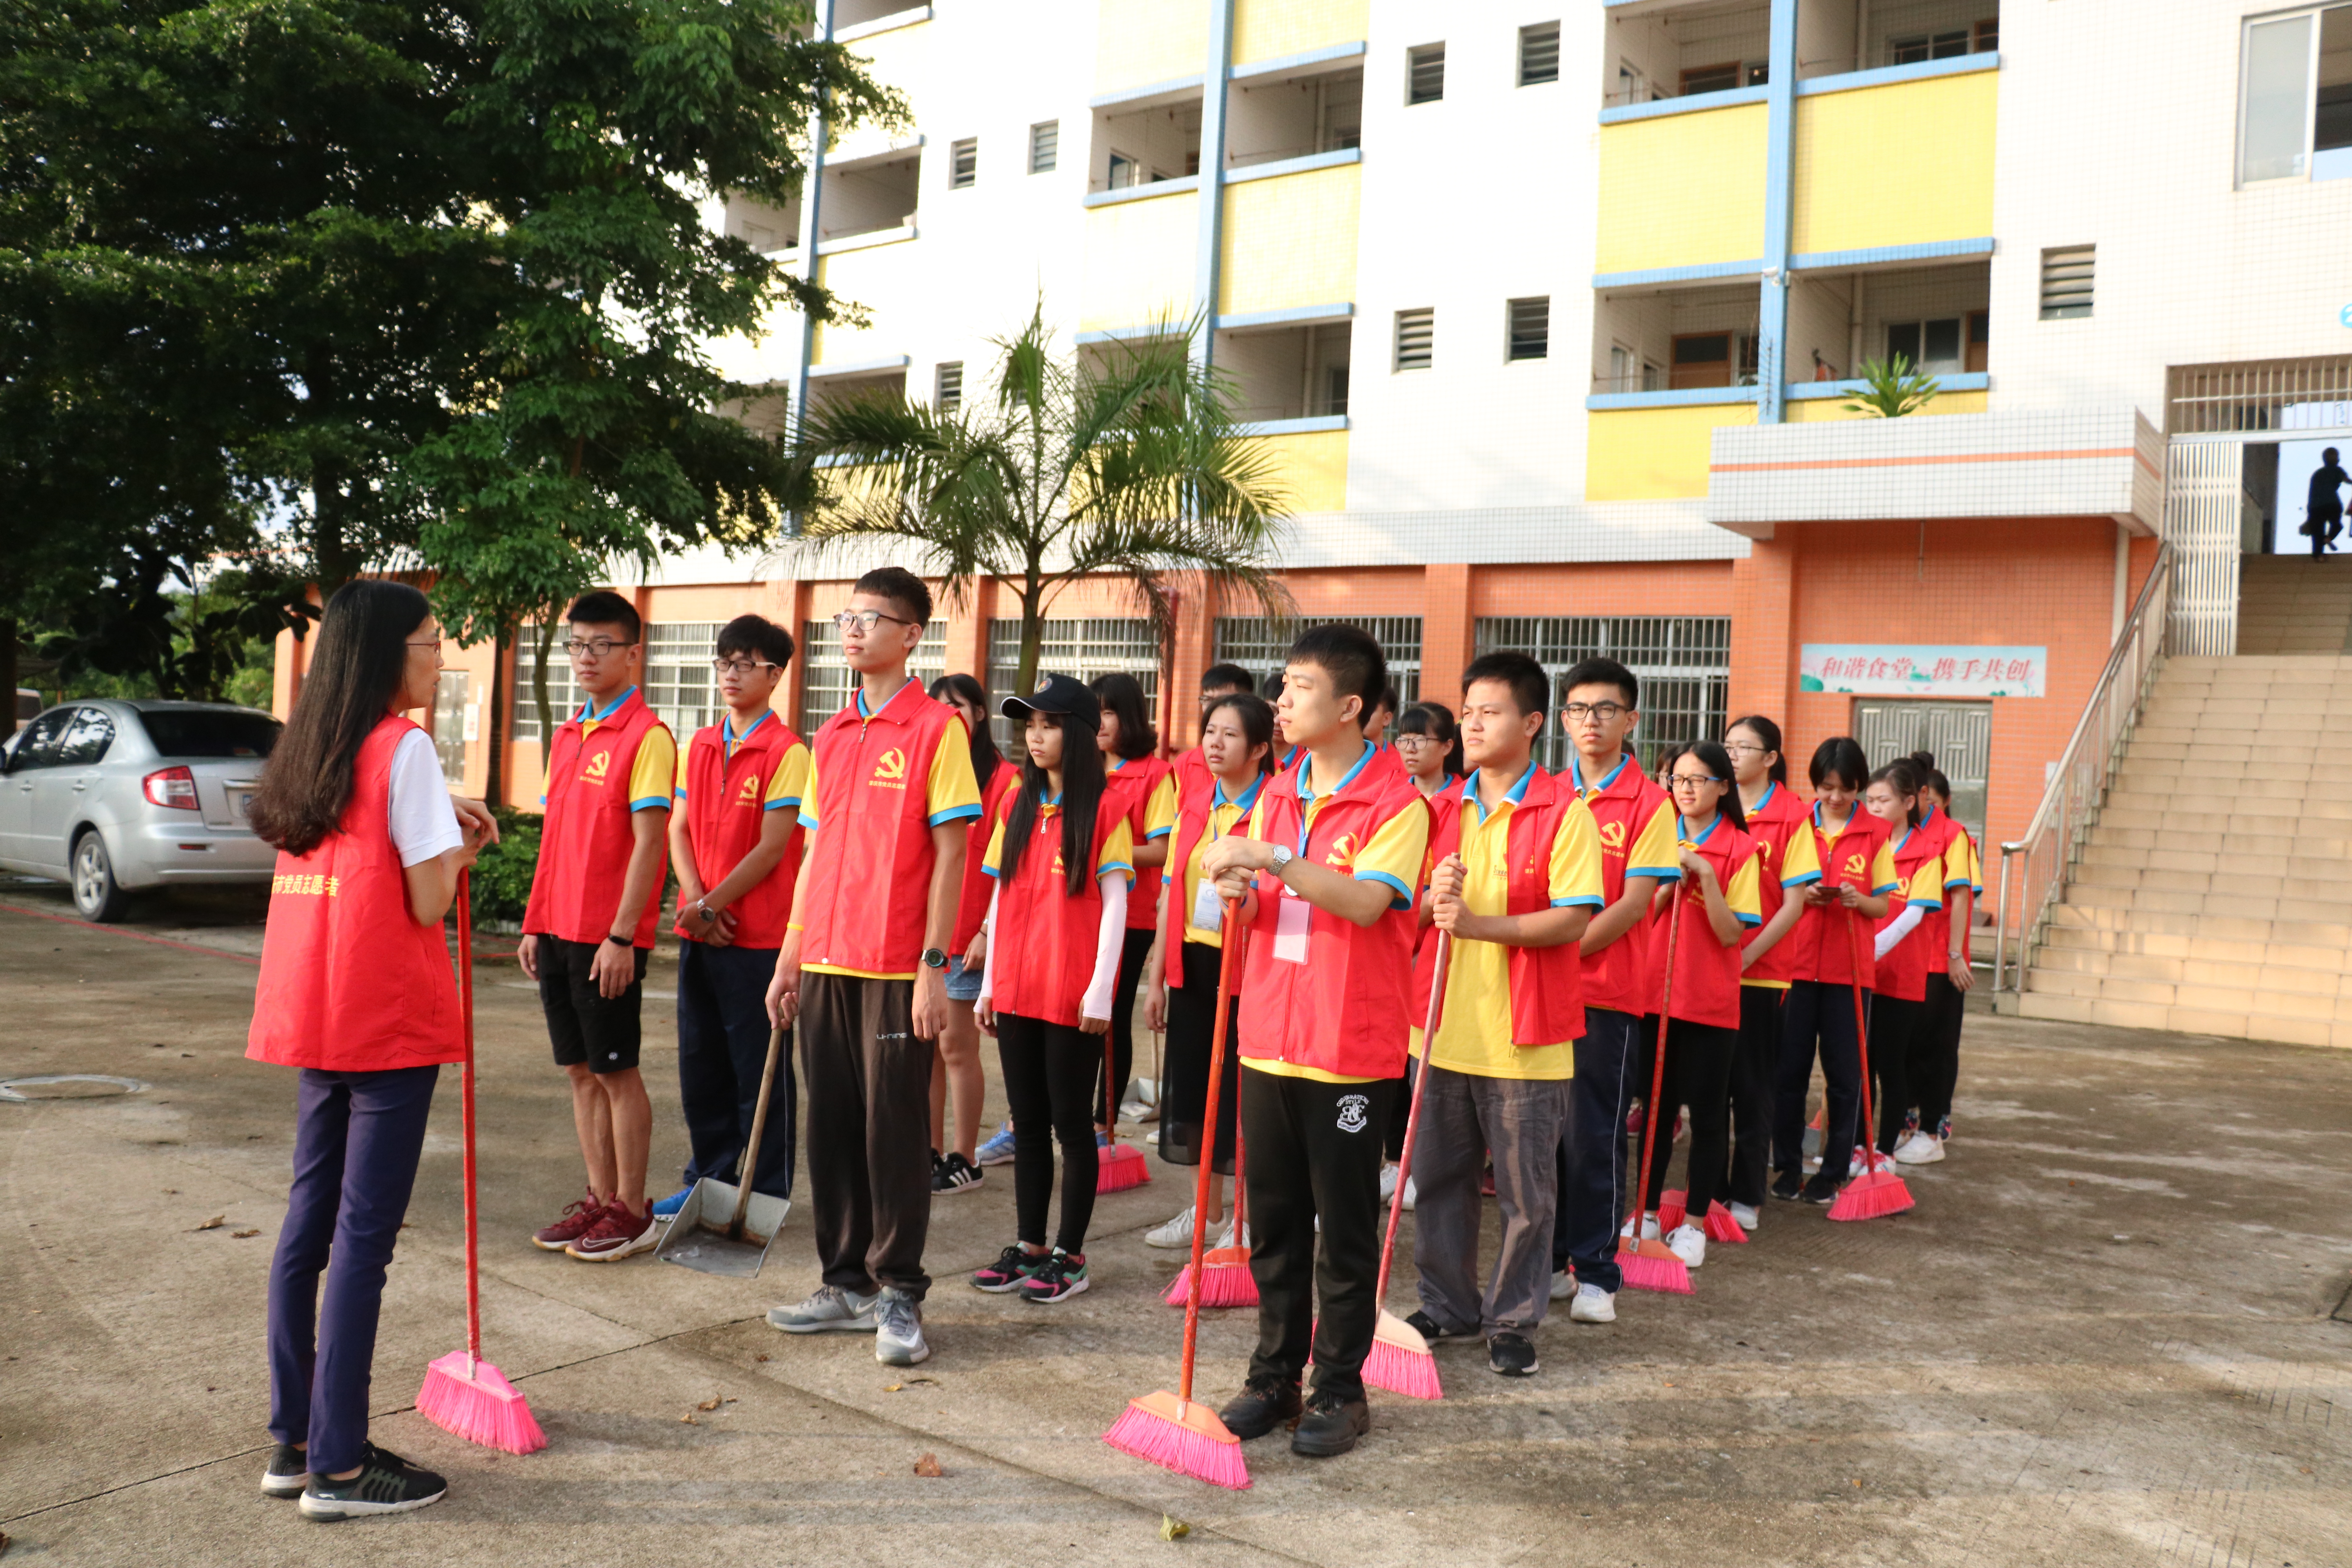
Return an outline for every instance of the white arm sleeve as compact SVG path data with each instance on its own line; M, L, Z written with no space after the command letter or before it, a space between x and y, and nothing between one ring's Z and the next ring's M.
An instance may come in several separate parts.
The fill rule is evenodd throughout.
M985 1001L993 997L992 981L997 959L998 946L993 938L1001 881L992 877L992 888L989 910L982 930L990 936L979 998Z
M1927 907L1925 903L1910 902L1892 923L1877 933L1874 945L1874 959L1884 959L1924 918Z
M1106 872L1098 880L1103 904L1094 972L1082 999L1081 1016L1107 1020L1112 1016L1120 958L1124 945L1126 911L1129 889L1129 874L1122 869Z
M404 869L463 846L464 838L431 737L421 730L414 730L400 740L391 765L387 789L389 832Z

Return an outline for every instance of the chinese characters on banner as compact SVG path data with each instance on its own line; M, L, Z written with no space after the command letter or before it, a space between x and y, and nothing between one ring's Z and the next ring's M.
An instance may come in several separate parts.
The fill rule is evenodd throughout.
M2043 697L2046 674L2046 647L1965 647L1926 645L1804 644L1801 650L1800 687L1802 691L1932 698Z

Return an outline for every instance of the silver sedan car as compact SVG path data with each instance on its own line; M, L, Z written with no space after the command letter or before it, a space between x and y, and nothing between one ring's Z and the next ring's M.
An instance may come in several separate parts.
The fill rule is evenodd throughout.
M102 922L122 919L131 891L188 884L265 884L272 873L277 851L253 835L246 816L263 766L283 727L268 712L233 705L156 700L87 700L49 708L16 733L0 751L0 868L67 880L83 917Z

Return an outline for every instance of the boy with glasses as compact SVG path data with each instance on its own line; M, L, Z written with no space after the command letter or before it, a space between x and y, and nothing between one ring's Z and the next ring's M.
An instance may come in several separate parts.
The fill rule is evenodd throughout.
M642 620L627 600L607 590L583 595L568 610L568 651L583 706L559 727L548 748L541 845L517 958L525 975L537 981L557 1063L570 1077L576 1133L587 1170L588 1194L531 1237L535 1245L587 1261L614 1261L655 1246L658 1226L646 1195L652 1110L640 1073L642 980L656 936L677 757L672 734L644 703L640 691Z
M677 985L678 1078L691 1153L681 1189L654 1205L657 1218L674 1218L697 1182L707 1176L750 1184L761 1194L789 1199L794 1163L796 1096L789 1038L780 1063L756 1172L738 1172L757 1109L770 1030L763 998L789 920L803 845L799 817L810 766L809 749L770 707L795 649L786 630L754 614L728 622L717 638L713 666L727 713L694 735L680 758L668 838L679 887L675 933L682 940Z
M907 674L933 608L929 587L904 568L883 567L857 579L847 608L835 617L845 663L861 679L852 702L817 729L800 819L809 835L807 856L766 997L772 1021L799 1027L810 1114L807 1134L812 1206L824 1283L801 1304L772 1310L768 1321L784 1332L871 1331L884 1364L911 1366L929 1358L919 1310L930 1280L921 1266L931 1196L929 1088L934 1044L948 1016L945 973L961 889L968 823L982 811L963 718Z

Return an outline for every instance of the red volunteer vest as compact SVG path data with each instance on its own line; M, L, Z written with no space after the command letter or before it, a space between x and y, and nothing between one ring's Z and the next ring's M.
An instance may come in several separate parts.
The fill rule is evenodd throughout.
M1507 956L1513 1045L1524 1048L1572 1041L1585 1034L1581 961L1576 942L1547 948L1509 947ZM1565 813L1575 801L1573 792L1538 767L1507 826L1506 914L1535 913L1550 908L1550 856ZM1429 868L1459 850L1466 799L1462 791L1475 786L1475 775L1430 799L1433 819ZM1419 1026L1426 1021L1434 963L1435 927L1417 931L1411 1023Z
M1040 812L1021 861L997 900L997 929L991 944L992 1004L998 1011L1074 1027L1081 1021L1081 1003L1093 973L1104 907L1098 879L1088 878L1083 896L1068 894L1059 812ZM1104 844L1123 818L1107 795L1098 804L1087 853L1089 866L1099 863Z
M1929 943L1938 936L1933 930L1939 910L1931 908L1924 913L1920 922L1882 959L1875 960L1874 991L1881 995L1906 1001L1924 1000ZM1905 829L1891 852L1898 879L1906 889L1925 861L1941 859L1943 845L1930 825L1924 824ZM1872 934L1892 923L1904 910L1907 902L1901 895L1892 898L1886 918L1877 923Z
M1666 798L1664 792L1643 773L1638 759L1629 752L1605 784L1580 791L1594 816L1602 849L1605 908L1622 897L1628 874L1627 856L1643 828ZM1648 920L1641 920L1598 955L1582 961L1583 1004L1587 1007L1601 1007L1639 1016L1647 1007ZM1561 776L1569 788L1577 788L1577 759L1570 757L1570 771Z
M574 942L601 944L610 935L635 838L628 789L639 746L649 732L667 727L645 706L640 690L632 690L592 734L584 734L577 713L558 728L551 753L540 853L523 924L524 933L551 935ZM657 876L632 937L633 947L651 949L657 933L662 877Z
M685 811L697 872L706 889L717 887L760 842L767 814L766 795L776 772L800 738L772 713L760 719L728 754L723 722L699 730L689 741ZM787 838L785 851L770 875L728 906L737 921L731 946L746 950L780 949L788 924L805 836L796 825ZM681 921L674 929L681 939L695 940L694 931ZM778 811L795 811L794 806L778 805Z
M1651 921L1648 1013L1685 1022L1737 1028L1740 1024L1740 942L1726 945L1717 939L1695 884ZM1696 851L1711 865L1718 884L1727 891L1734 875L1756 850L1756 840L1719 814L1704 841L1696 842ZM1668 922L1678 901L1681 920L1675 940L1671 1011L1666 994L1664 968Z
M1248 946L1243 996L1243 1058L1276 1060L1349 1078L1388 1079L1402 1075L1407 1049L1407 1003L1415 916L1412 908L1390 909L1366 928L1297 900L1308 921L1305 963L1276 957L1283 886L1268 874L1258 880L1258 909ZM1297 786L1307 756L1268 783L1258 805L1255 838L1283 844L1335 869L1351 870L1355 849L1402 808L1428 806L1391 752L1373 752L1318 810L1308 830Z
M1160 780L1171 771L1172 764L1154 756L1128 760L1114 772L1106 772L1106 788L1120 788L1128 798L1130 833L1139 851L1147 844L1146 816L1150 801ZM1125 923L1127 930L1151 931L1157 924L1164 868L1138 868L1131 889Z
M1809 907L1785 942L1795 946L1793 978L1842 985L1854 983L1846 925L1851 921L1856 927L1862 971L1859 983L1867 989L1874 984L1874 969L1871 941L1874 922L1832 905L1827 908ZM1808 813L1807 830L1814 833L1824 888L1849 882L1868 894L1869 867L1887 835L1887 826L1857 802L1846 826L1833 843Z
M951 960L967 952L986 919L995 880L982 869L988 846L995 826L1019 782L1020 771L1014 764L1001 760L992 777L981 781L982 815L972 821L967 837L967 858L950 954Z
M1795 833L1810 826L1806 807L1786 785L1775 783L1755 809L1746 814L1749 837L1755 841L1759 856L1759 901L1765 926L1769 926L1790 896L1801 896L1801 890L1787 889L1782 884L1787 847ZM1797 931L1792 928L1776 945L1745 971L1744 982L1788 982L1795 978ZM1763 927L1747 933L1743 943L1751 942Z
M1920 929L1927 938L1926 973L1929 974L1948 974L1953 885L1948 876L1939 873L1938 881L1943 884L1944 902L1923 918ZM1920 832L1933 832L1936 847L1933 852L1940 858L1948 855L1952 844L1966 833L1947 812L1936 810L1920 824Z
M1206 835L1219 782L1202 763L1187 770L1180 763L1177 769L1178 816L1171 836L1171 852L1166 865L1168 895L1162 901L1161 944L1166 958L1166 983L1172 988L1183 988L1181 944L1185 940L1190 910L1181 905L1181 871L1202 837ZM1265 775L1242 798L1254 805L1257 792L1273 784L1272 775ZM1245 805L1237 823L1246 823L1249 809ZM1185 755L1197 755L1198 748Z
M817 820L803 873L816 879L803 912L803 962L873 974L911 974L919 967L936 852L928 818L928 783L934 756L941 743L969 746L969 732L960 713L926 695L919 682L910 680L869 717L861 715L856 699L820 727L813 742L819 794Z
M362 742L354 766L352 794L335 829L303 857L280 852L277 859L247 1056L258 1061L332 1071L381 1071L460 1061L464 1055L457 996L450 955L439 925L419 925L409 910L404 870L389 833L388 788L393 756L401 739L420 727L397 714L387 714Z

